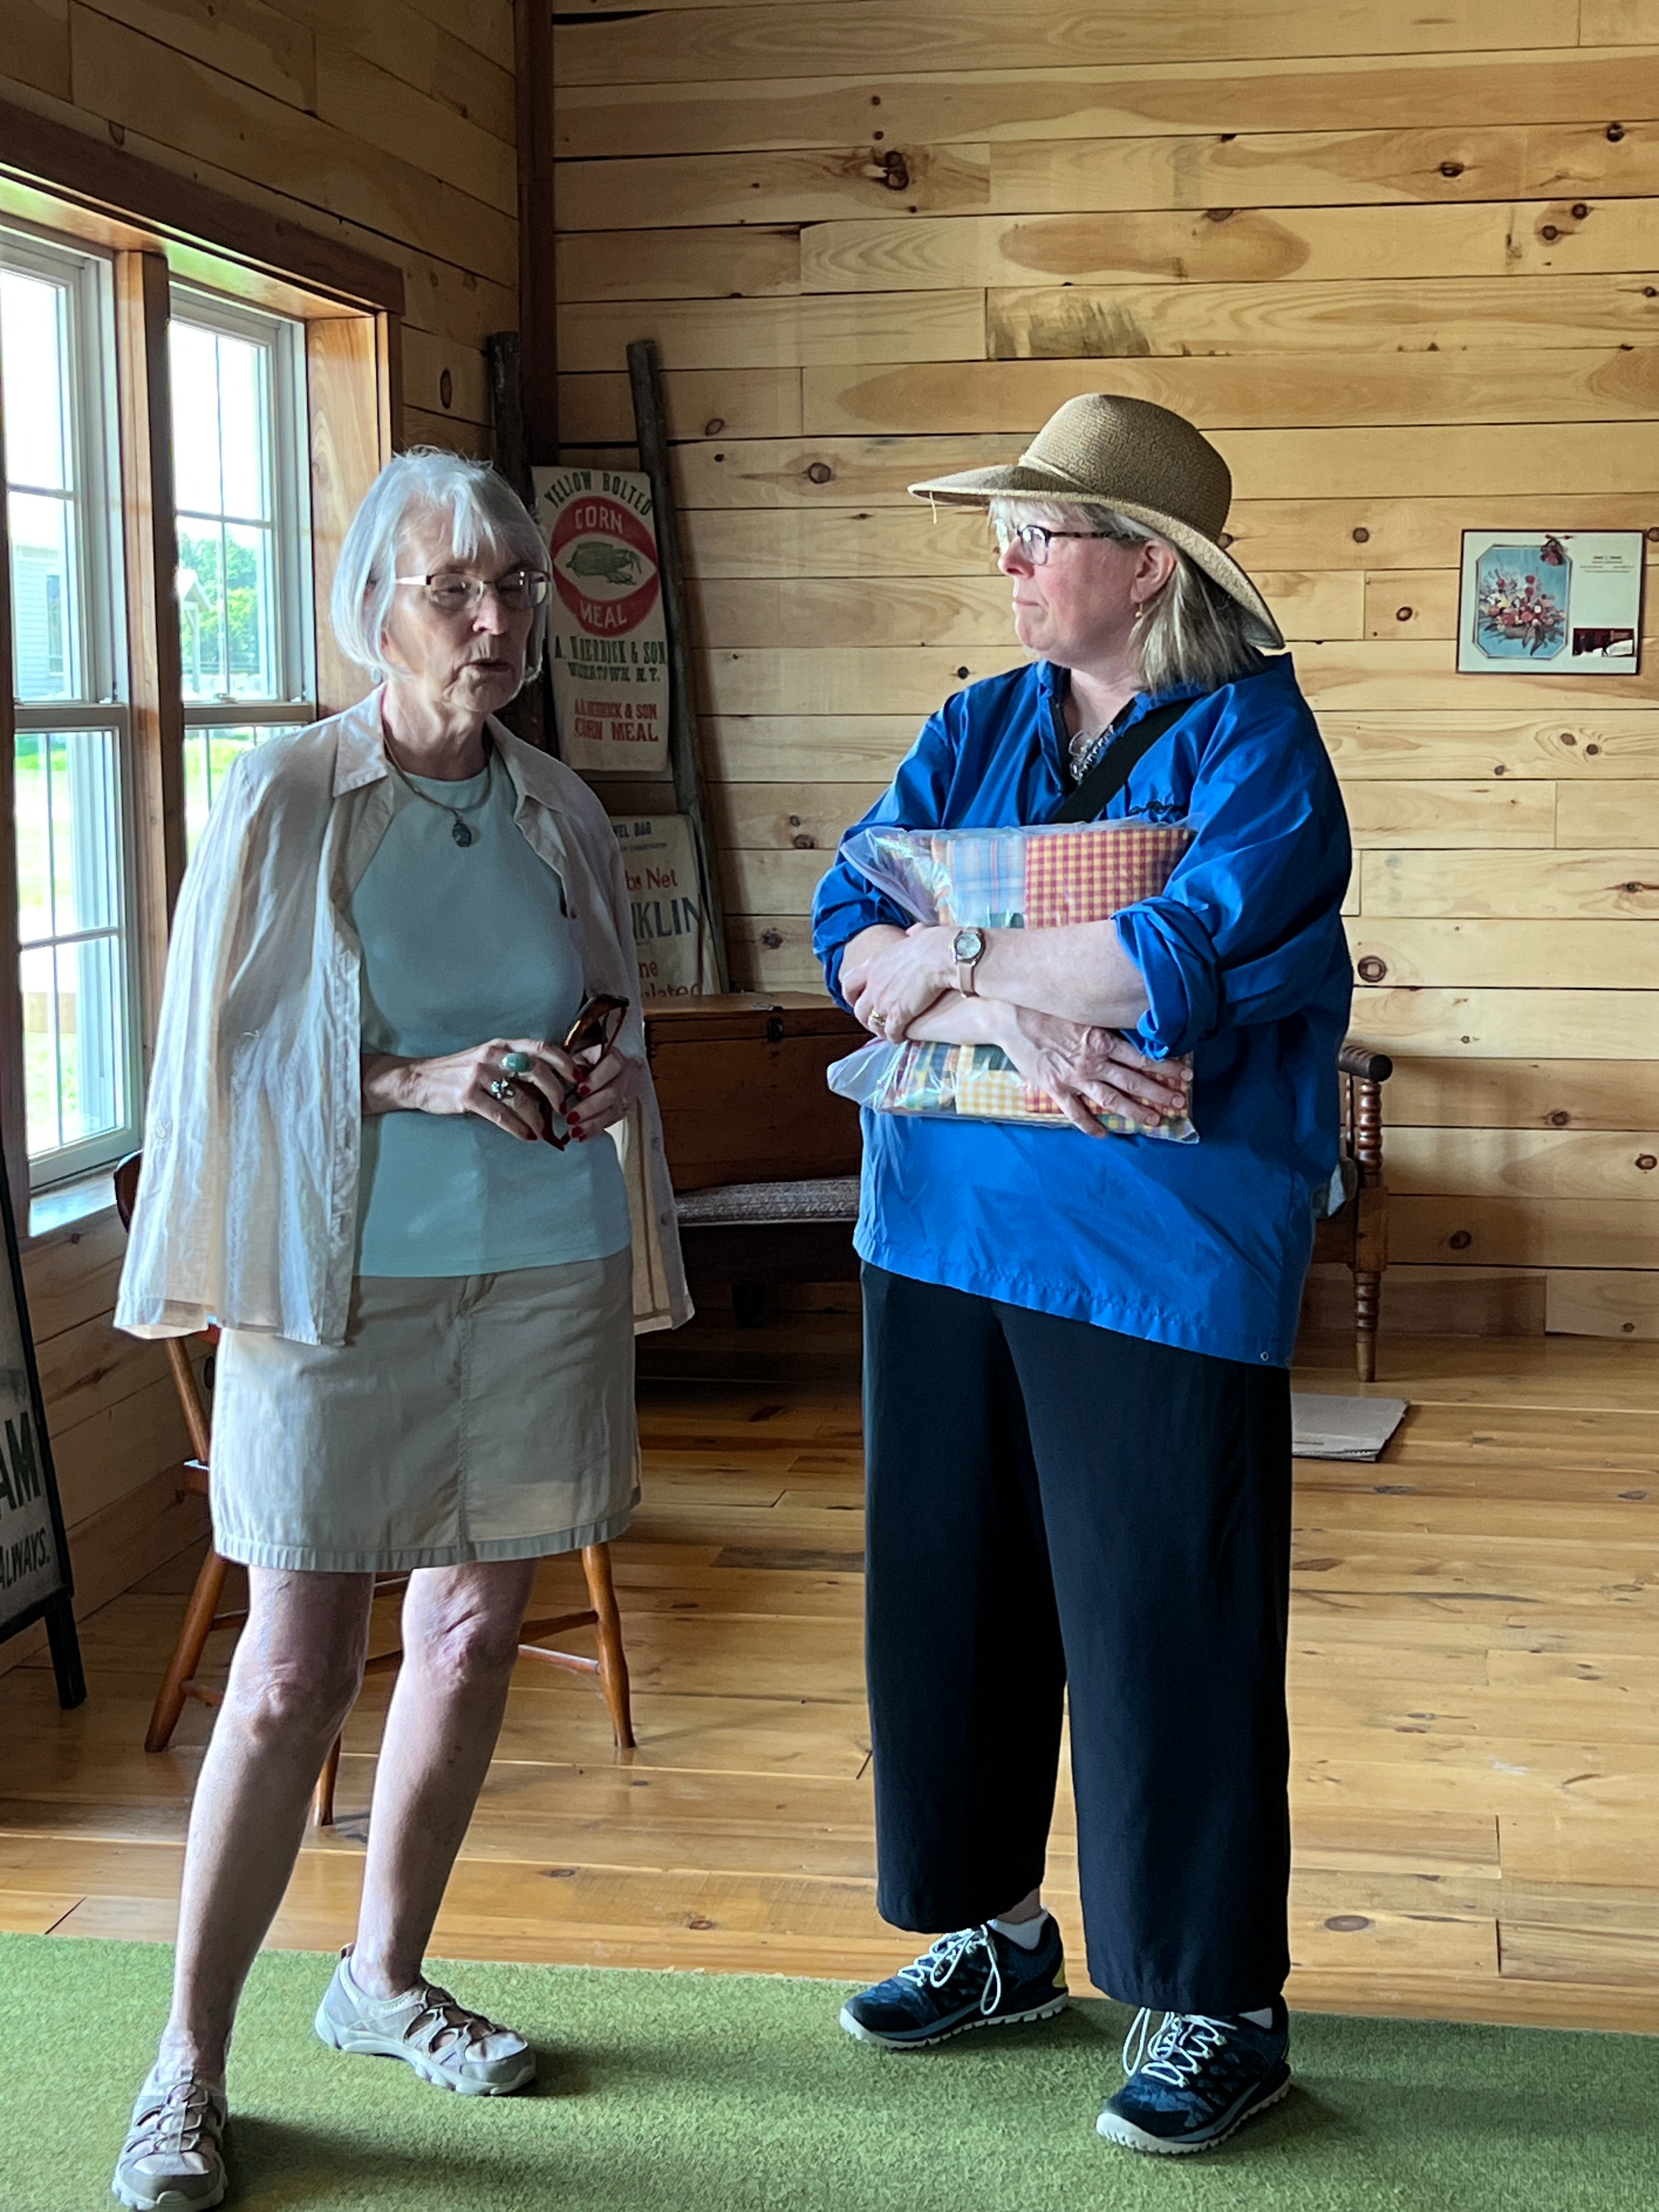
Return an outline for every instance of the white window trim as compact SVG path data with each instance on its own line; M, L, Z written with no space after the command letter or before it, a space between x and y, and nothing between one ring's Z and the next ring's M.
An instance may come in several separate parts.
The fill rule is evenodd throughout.
M137 832L132 729L128 679L112 267L111 256L99 248L59 241L9 220L0 227L0 258L9 268L68 283L71 296L71 479L82 488L82 526L76 532L76 568L84 611L82 690L77 699L14 703L14 727L18 734L100 729L115 732L121 880L118 889L126 1117L119 1127L30 1158L31 1190L51 1191L110 1166L138 1143L143 1103L143 1013L134 929L137 908Z

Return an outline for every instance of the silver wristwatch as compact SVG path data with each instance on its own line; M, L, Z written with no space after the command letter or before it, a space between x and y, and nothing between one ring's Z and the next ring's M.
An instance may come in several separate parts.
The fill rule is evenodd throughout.
M956 931L952 944L952 956L956 963L957 989L964 995L974 995L975 992L975 969L987 948L987 938L984 932L975 927L964 927Z

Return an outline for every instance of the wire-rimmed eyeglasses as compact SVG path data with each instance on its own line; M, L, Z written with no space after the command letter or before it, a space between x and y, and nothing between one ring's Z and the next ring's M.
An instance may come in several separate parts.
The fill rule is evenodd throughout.
M490 580L452 569L420 575L396 576L397 584L423 587L431 604L445 615L473 614L480 605L486 592L493 592L501 608L512 613L531 612L546 602L550 580L546 572L520 565Z
M1006 553L1017 544L1033 567L1044 565L1048 561L1050 543L1056 538L1091 538L1103 539L1115 536L1113 532L1074 531L1052 528L1030 522L1018 524L999 520L991 526L1000 556Z

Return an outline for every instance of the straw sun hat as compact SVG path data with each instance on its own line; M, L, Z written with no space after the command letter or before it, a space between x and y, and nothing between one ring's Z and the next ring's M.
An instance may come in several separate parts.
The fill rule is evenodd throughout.
M1252 643L1277 650L1285 640L1259 592L1220 544L1231 496L1231 475L1221 454L1190 422L1170 410L1146 400L1095 392L1070 398L1054 414L1015 463L949 475L908 486L912 495L950 504L981 505L998 496L1091 501L1108 507L1164 537L1244 609Z

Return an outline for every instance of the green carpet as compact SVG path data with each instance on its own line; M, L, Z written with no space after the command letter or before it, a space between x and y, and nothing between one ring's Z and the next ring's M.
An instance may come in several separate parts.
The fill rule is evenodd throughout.
M464 1999L528 2033L544 2054L539 2090L504 2101L465 2100L430 2089L398 2064L338 2057L315 2041L309 2023L332 1961L274 1952L255 1966L231 2063L233 2204L254 2212L1648 2212L1659 2203L1659 2042L1637 2038L1299 2015L1293 2025L1298 2087L1221 2154L1178 2163L1134 2157L1098 2140L1092 2121L1128 2016L1117 2006L1084 2002L1046 2027L981 2033L937 2053L892 2056L855 2045L836 2027L838 1988L780 1979L459 1964L443 1972ZM158 1946L0 1936L4 2132L0 2197L4 2212L69 2212L106 2203L109 2171L165 2009L172 1954Z

